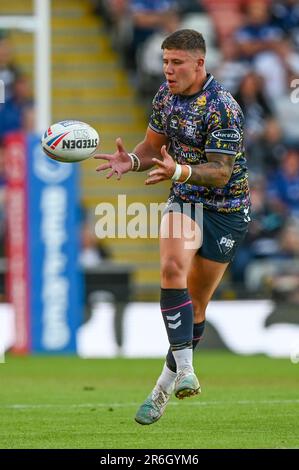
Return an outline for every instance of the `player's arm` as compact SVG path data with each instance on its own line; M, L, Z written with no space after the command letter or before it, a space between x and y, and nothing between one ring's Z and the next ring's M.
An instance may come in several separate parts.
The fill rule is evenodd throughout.
M133 151L134 154L136 154L140 161L140 167L138 171L143 171L148 169L155 165L155 160L154 162L152 158L161 159L161 149L163 145L167 145L168 141L167 137L163 134L154 131L148 126L144 140L137 145Z
M188 184L192 184L200 186L211 187L216 187L221 188L225 186L228 182L231 176L233 170L235 158L234 156L222 153L214 153L210 152L212 153L207 153L208 162L203 164L197 165L192 165L192 172L191 176L188 180Z
M117 149L114 154L100 154L94 155L94 158L99 159L106 160L106 163L99 165L96 169L98 172L111 169L107 176L108 179L115 174L119 180L122 174L126 173L129 171L143 171L152 167L155 163L152 158L161 156L161 146L166 144L168 140L165 135L154 131L148 127L144 140L137 145L132 153L127 152L123 145L121 138L116 138L116 145Z
M233 169L235 159L234 155L222 153L207 153L208 162L203 164L188 166L190 165L179 165L175 163L171 156L167 151L164 145L161 150L162 161L154 158L157 168L151 171L146 181L146 184L154 184L169 179L179 182L183 182L188 181L188 184L193 184L198 186L215 187L224 187L230 179ZM179 175L175 176L179 168Z

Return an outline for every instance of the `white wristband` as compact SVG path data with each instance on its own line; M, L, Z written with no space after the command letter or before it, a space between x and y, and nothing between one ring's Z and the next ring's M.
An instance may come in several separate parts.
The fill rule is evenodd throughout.
M180 164L176 163L175 171L171 179L173 180L171 181L176 181L180 178L182 171L182 166Z
M188 167L189 173L187 177L183 182L182 180L182 183L186 183L190 178L192 174L192 167L189 165L184 165Z
M128 156L130 157L132 166L131 169L133 169L134 165L134 160L131 154L129 152Z

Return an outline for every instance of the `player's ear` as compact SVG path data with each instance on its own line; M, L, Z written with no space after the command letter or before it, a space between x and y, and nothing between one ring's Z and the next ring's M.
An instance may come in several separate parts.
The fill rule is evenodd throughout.
M205 63L205 59L204 57L200 57L197 62L198 66L199 69L203 67Z

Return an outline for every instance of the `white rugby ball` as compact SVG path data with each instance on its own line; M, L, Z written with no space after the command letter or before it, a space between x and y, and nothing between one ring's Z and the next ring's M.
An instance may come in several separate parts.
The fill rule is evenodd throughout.
M47 155L54 160L61 162L79 162L90 158L96 151L100 141L98 133L93 127L83 122L72 120L66 120L51 125L44 133L41 139L42 148Z

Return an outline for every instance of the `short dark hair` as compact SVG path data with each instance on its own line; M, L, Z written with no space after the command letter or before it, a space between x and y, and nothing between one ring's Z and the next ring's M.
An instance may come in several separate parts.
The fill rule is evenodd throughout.
M206 51L206 46L205 41L202 34L197 31L190 29L183 29L176 31L164 39L160 49L167 49L172 50L170 49L187 50L201 50L205 55Z

